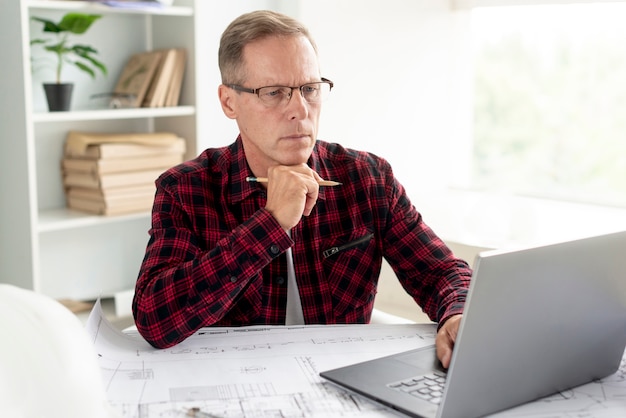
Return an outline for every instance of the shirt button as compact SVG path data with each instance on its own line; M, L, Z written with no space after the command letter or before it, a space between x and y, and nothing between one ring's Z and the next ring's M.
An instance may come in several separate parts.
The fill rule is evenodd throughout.
M274 255L275 255L279 254L280 250L280 248L275 244L274 244L270 246L270 253Z
M230 280L231 284L232 283L238 282L236 281L238 280L236 276L231 276L229 280Z
M282 285L286 282L285 281L284 277L280 276L276 278L276 282L278 285Z

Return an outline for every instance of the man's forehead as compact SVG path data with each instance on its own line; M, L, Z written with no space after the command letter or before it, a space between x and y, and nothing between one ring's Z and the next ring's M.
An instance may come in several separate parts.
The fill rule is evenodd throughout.
M303 35L295 35L291 36L269 36L250 43L243 48L243 67L246 80L269 85L291 85L295 82L300 83L319 81L319 66L316 53L309 40Z

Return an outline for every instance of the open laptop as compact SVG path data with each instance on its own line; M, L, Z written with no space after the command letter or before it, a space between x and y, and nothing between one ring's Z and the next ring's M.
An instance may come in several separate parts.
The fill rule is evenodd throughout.
M323 378L411 416L448 418L453 417L471 418L493 413L610 375L618 369L626 344L626 231L514 251L489 251L477 255L469 293L447 376L438 376L442 371L433 346L401 353L319 373ZM434 383L444 380L443 388L429 400L425 394Z

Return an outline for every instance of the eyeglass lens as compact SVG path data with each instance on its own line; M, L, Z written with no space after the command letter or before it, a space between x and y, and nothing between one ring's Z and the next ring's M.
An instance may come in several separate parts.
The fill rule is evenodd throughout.
M323 82L318 82L316 83L310 83L296 88L289 87L273 86L260 88L258 91L259 98L264 102L270 105L277 105L281 103L289 101L294 89L296 89L300 91L304 100L310 103L316 103L324 100L330 91L330 84Z

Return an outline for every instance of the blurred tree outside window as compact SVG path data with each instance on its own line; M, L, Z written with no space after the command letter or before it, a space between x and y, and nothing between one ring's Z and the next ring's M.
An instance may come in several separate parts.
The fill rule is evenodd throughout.
M474 67L474 121L471 183L476 189L487 191L505 191L522 195L626 207L626 23L626 2L487 7L478 7L472 11L472 24Z

